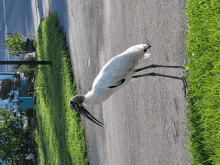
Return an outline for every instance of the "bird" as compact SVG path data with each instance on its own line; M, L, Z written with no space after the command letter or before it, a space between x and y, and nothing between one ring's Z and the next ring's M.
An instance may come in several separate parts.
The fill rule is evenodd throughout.
M92 88L89 92L84 95L77 95L72 97L69 101L70 108L81 114L96 124L103 127L105 125L99 121L84 108L83 105L91 106L103 103L106 100L115 92L126 85L132 78L135 72L135 68L138 64L139 60L143 58L147 59L151 56L148 52L148 50L151 46L148 44L139 44L129 48L122 53L114 57L105 64L95 79L93 83Z

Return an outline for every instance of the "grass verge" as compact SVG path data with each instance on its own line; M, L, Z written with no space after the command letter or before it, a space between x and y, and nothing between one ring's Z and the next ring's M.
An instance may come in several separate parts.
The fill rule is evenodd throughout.
M50 13L49 17L41 21L37 34L36 41L37 47L36 52L37 52L36 56L38 61L52 61L52 66L38 65L35 88L36 98L36 112L38 123L35 133L35 139L37 144L38 158L38 164L63 165L69 165L76 164L81 165L88 164L88 160L86 156L86 151L84 135L84 129L77 113L69 108L69 100L75 93L75 89L71 77L71 72L69 55L67 47L65 34L60 26L58 17L56 13Z
M187 0L186 8L187 22L189 26L188 30L187 53L189 61L187 65L188 69L189 69L187 77L188 85L188 99L189 103L188 108L188 127L190 132L188 144L188 149L191 153L192 160L191 165L203 165L220 164L220 0Z

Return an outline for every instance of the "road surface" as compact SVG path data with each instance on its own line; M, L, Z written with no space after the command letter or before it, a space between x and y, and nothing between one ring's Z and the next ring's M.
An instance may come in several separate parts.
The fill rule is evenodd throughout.
M166 164L173 165L188 165L191 159L190 155L186 150L187 146L186 141L187 130L185 125L187 101L184 99L183 82L179 80L161 77L143 77L133 80L124 88L115 93L106 101L103 104L87 108L93 115L105 124L104 128L95 125L82 117L85 128L85 132L88 156L90 164L99 165L162 165ZM69 27L69 34L72 63L74 67L74 72L77 84L77 90L78 94L84 94L91 89L93 81L106 62L129 47L141 43L149 43L152 47L150 48L151 58L148 60L142 60L137 68L143 67L152 64L175 65L183 65L187 58L184 52L186 38L185 34L186 27L185 23L186 17L183 11L185 7L185 1L172 0L162 1L138 0L140 1L124 0L86 1L82 2L81 0L75 1L67 0ZM155 68L140 72L143 74L153 72L181 77L183 73L182 69Z

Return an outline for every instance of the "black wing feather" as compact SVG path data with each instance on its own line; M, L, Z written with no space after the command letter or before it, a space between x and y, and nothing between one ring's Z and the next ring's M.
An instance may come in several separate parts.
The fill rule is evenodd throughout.
M107 88L115 88L119 86L125 82L125 79L120 80L118 81L118 85L114 86L110 86Z

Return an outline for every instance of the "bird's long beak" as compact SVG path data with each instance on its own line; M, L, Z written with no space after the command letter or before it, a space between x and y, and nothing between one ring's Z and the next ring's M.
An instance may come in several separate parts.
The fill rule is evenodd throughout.
M79 108L79 113L81 114L88 119L98 125L102 127L104 126L104 124L100 122L93 116L82 106Z

